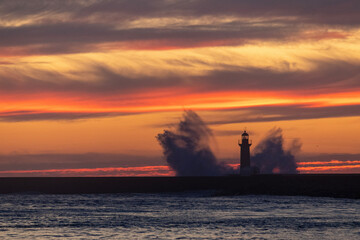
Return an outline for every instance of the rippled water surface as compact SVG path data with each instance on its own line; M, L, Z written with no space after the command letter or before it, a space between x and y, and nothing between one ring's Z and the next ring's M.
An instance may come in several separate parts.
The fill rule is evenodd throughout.
M34 194L0 195L0 239L59 239L63 238L78 239L222 239L360 239L360 200L302 197L270 196L252 196L212 197L211 193L203 192L201 193L171 194L121 194L77 195L38 195Z

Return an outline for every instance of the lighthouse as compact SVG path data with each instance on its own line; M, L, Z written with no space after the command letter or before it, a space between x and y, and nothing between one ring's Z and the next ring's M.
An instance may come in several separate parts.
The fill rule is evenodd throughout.
M251 172L250 159L250 146L252 145L250 141L249 143L249 135L245 130L241 136L241 144L239 139L238 144L240 147L240 171L241 175L243 173Z

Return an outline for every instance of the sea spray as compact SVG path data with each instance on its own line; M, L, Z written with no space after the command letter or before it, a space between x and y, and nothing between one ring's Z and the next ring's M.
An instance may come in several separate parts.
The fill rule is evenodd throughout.
M212 132L203 121L195 112L189 110L184 112L182 119L174 131L166 130L161 134L158 134L157 138L163 149L164 155L170 168L174 170L177 176L218 176L235 173L235 170L224 163L220 163L218 162L209 145L209 140L212 136Z
M213 136L211 130L194 111L188 110L184 112L183 117L173 131L165 130L156 137L163 149L164 156L170 168L175 171L177 176L219 176L239 173L239 169L234 169L222 162L219 162L209 146L209 139ZM281 128L273 128L267 135L254 149L254 153L251 157L251 166L257 167L262 174L268 174L279 173L292 174L297 173L297 166L293 152L301 147L298 141L294 141L290 150L284 150L284 142Z
M260 171L260 173L265 174L279 173L284 174L294 174L298 173L297 168L297 164L295 160L294 152L299 151L301 145L298 140L294 140L289 150L284 150L284 141L282 133L282 129L278 128L274 128L268 132L266 137L255 147L253 156L251 158L251 162L252 166L256 166Z

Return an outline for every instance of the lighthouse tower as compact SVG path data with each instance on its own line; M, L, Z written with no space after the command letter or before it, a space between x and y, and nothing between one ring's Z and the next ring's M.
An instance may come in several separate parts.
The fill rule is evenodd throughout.
M241 142L240 144L240 139L238 143L240 147L240 173L250 171L250 146L252 145L250 141L249 143L249 135L245 130L242 135Z

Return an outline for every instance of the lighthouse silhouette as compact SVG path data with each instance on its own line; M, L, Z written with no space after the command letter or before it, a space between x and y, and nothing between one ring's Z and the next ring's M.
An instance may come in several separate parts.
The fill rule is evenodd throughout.
M250 158L250 147L252 144L252 143L249 139L249 134L248 134L245 129L243 133L241 136L241 144L239 139L238 144L240 147L240 174L243 175L250 175L257 174L258 172L258 168L254 167L251 167Z
M241 144L239 140L240 152L240 169L242 169L250 167L250 146L253 144L249 143L249 134L248 134L245 129L243 133L241 136Z

